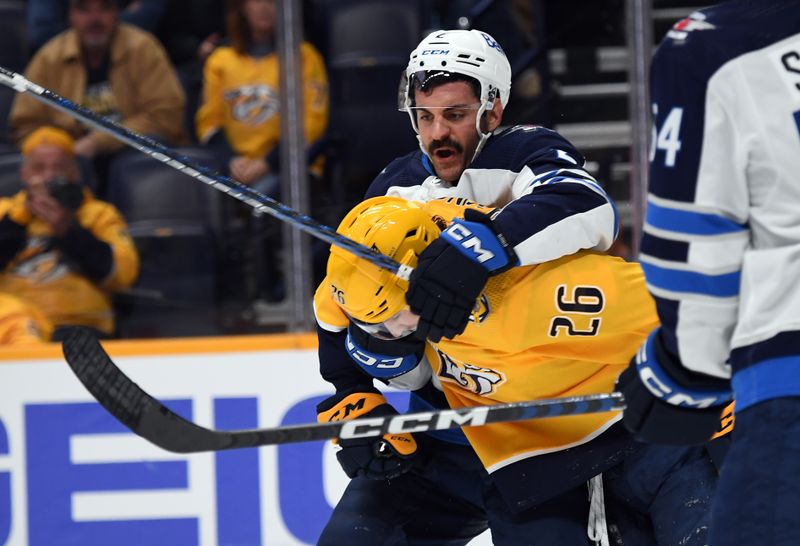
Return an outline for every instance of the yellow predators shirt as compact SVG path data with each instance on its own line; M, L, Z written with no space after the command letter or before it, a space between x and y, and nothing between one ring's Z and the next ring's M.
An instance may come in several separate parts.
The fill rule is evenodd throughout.
M10 198L0 199L0 216L20 214L26 215L27 245L6 267L0 275L0 292L14 294L37 308L56 325L86 325L110 334L114 332L114 320L111 302L111 292L131 287L139 275L139 256L134 244L128 233L125 221L114 206L94 198L88 190L84 190L84 201L76 215L77 222L99 239L110 245L114 264L110 273L99 285L84 276L51 242L52 229L39 218L31 218L25 207L26 192L22 191Z
M546 264L515 268L490 279L465 332L455 338L428 345L426 357L452 408L611 392L617 377L626 366L646 337L658 324L654 304L646 289L640 265L599 253L585 251ZM620 418L620 412L603 413L532 420L465 428L464 433L490 472L526 457L560 450L592 440ZM323 281L315 297L317 319L329 325L345 328L349 322L334 300L327 282Z
M53 326L44 314L39 310L13 295L0 292L0 345L4 346L11 345L23 345L43 343L49 340L53 330Z
M224 131L228 141L237 154L253 159L262 158L274 149L280 140L279 91L280 87L279 60L275 52L259 58L239 54L231 47L224 46L216 49L209 57L204 68L204 87L202 103L196 115L196 132L201 142L206 142L218 130ZM300 50L302 73L306 142L310 144L319 139L327 128L329 103L327 77L322 57L310 43L302 42Z
M470 323L464 333L452 340L444 339L426 348L426 356L452 408L611 392L617 377L626 366L648 334L658 325L655 306L646 289L640 266L615 257L587 251L541 265L516 268L490 279ZM621 417L618 412L533 420L465 428L464 432L489 472L523 458L564 449L593 439Z
M612 392L617 377L627 365L647 336L658 324L655 305L647 290L640 266L606 254L583 251L545 264L514 268L490 278L464 333L452 340L444 339L435 344L429 343L425 353L436 384L440 384L451 408L489 405L538 399ZM606 413L550 418L463 428L465 434L487 469L491 472L528 457L558 451L590 441L621 418L619 411ZM336 303L327 277L316 291L314 303L318 322L334 328L346 328L349 320ZM462 214L465 203L448 200L427 202L425 207L434 217L449 220Z

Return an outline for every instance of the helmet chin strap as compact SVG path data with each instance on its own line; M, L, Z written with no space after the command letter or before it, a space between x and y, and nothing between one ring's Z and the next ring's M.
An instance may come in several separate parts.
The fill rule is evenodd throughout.
M481 106L477 111L475 124L476 130L480 137L474 153L467 166L467 167L474 161L481 151L486 142L493 132L483 133L480 127L480 121L482 116L487 110L491 110L494 105L493 101L484 101ZM407 111L413 128L416 134L417 139L421 152L430 159L433 165L432 159L426 150L419 132L414 115L413 110L409 107Z
M472 163L481 151L487 139L491 136L492 132L483 133L480 126L480 122L483 114L488 110L492 109L494 105L493 101L488 100L483 102L480 108L477 112L475 126L480 138L469 164Z

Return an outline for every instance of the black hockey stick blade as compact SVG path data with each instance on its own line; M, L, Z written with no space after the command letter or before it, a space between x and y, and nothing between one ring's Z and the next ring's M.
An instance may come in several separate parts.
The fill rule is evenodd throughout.
M91 331L76 328L63 342L64 355L71 369L82 383L104 408L133 432L165 450L180 453L191 453L340 438L377 437L386 433L421 432L468 426L478 426L498 422L603 412L624 409L622 394L614 393L582 396L436 411L357 419L353 420L248 430L221 431L204 428L177 415L138 386L117 367Z

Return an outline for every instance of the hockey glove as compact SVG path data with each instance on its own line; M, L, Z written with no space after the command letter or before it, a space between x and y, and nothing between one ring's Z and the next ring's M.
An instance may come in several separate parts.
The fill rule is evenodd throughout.
M408 390L415 390L421 388L427 382L431 375L431 368L426 364L421 365L426 344L424 338L416 336L416 332L406 337L394 340L385 340L372 336L352 323L348 326L348 333L346 339L346 349L351 358L370 376L376 378L393 387Z
M722 411L732 399L732 392L728 381L688 370L662 346L660 335L657 329L649 338L628 367L617 379L616 390L624 395L626 407L623 413L623 423L636 440L654 444L681 445L693 445L706 443L719 429Z
M406 299L412 311L420 316L417 333L436 343L443 337L452 338L464 331L477 300L490 275L499 273L517 264L516 255L501 234L495 230L489 216L473 209L466 209L464 219L455 219L420 255L418 263L411 276Z
M337 453L337 459L349 478L360 476L378 480L389 480L404 474L417 464L417 444L412 434L387 434L381 438L373 437L350 439L339 439L338 443L341 448ZM376 392L359 392L345 391L326 399L317 406L318 422L328 422L367 417L394 415L398 413L386 400L382 395Z

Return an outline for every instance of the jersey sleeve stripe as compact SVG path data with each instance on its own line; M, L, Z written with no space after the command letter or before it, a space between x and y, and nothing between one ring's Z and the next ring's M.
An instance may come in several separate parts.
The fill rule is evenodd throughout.
M741 411L751 406L769 399L798 396L800 392L800 376L797 372L800 362L800 357L796 355L761 361L754 365L733 373L732 382L736 398L736 411Z
M741 271L737 271L719 275L709 275L691 271L683 271L642 262L641 266L645 274L648 287L656 289L666 290L671 292L696 294L717 297L731 297L739 295Z
M746 231L747 227L719 215L668 208L649 201L647 208L647 223L654 228L690 235L715 236Z

